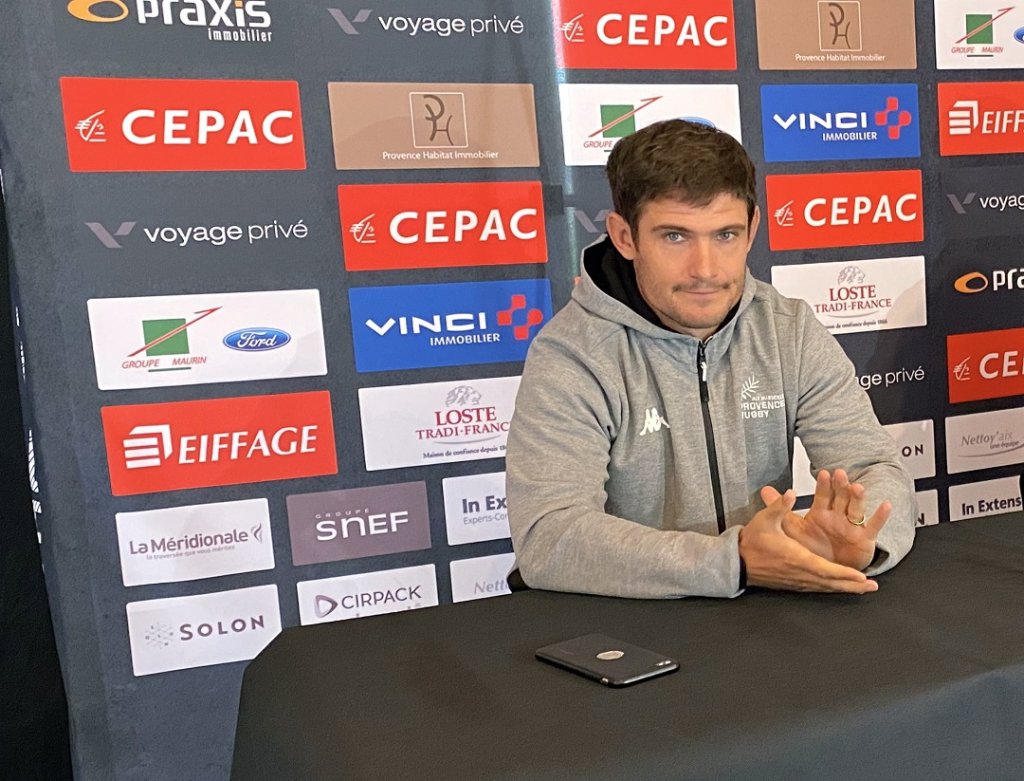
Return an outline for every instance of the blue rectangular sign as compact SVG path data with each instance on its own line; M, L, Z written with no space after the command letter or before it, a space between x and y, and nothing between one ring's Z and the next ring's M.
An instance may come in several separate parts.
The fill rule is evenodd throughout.
M524 360L529 344L540 328L551 316L550 284L546 278L510 281L355 288L349 289L349 298L356 366L358 372L363 372L517 361Z
M786 162L920 157L920 134L917 84L827 85L763 85L761 89L764 148L766 162Z

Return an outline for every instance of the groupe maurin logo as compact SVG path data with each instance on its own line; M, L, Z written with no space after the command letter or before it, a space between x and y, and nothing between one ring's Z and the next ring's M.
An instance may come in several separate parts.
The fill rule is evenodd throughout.
M72 0L66 5L68 14L76 19L94 24L111 25L133 22L140 26L152 27L205 29L208 41L220 43L269 43L273 42L272 18L269 10L270 0Z

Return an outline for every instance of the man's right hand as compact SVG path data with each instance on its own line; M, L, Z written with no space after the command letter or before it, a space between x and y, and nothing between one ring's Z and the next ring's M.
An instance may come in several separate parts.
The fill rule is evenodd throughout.
M795 506L796 496L792 490L788 490L758 513L739 531L739 553L746 568L748 585L774 589L817 592L835 592L860 594L877 591L877 583L858 570L831 562L817 555L786 535L783 530L783 521Z

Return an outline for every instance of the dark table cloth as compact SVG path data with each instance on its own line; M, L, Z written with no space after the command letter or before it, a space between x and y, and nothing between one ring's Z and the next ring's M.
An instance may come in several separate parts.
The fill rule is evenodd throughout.
M500 598L286 630L249 665L243 681L232 780L237 781L444 779L451 781L498 779L621 781L644 779L821 779L1024 779L1024 513L921 528L909 558L879 579L880 591L866 596L793 594L752 589L735 600L642 601L530 591ZM533 659L539 646L595 631L677 658L681 671L624 689L612 689Z

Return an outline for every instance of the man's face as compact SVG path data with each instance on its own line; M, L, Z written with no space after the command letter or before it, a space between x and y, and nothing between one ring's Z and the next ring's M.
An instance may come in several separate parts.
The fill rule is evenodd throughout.
M649 202L642 208L635 241L626 221L614 212L608 218L609 235L622 255L633 262L640 294L667 328L703 339L715 332L742 295L745 280L746 260L759 223L759 212L756 208L748 227L747 204L733 195L722 193L705 206L696 206L669 197Z

